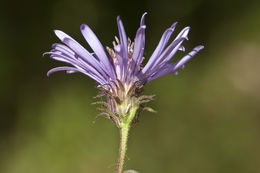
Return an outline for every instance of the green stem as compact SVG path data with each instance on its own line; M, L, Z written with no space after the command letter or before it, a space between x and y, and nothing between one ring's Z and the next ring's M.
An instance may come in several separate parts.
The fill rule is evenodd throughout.
M116 169L116 173L122 173L123 169L124 162L127 148L127 145L128 135L131 125L132 122L135 117L138 106L132 106L134 107L130 108L129 113L125 116L124 117L121 122L119 126L120 134L120 144L118 160Z
M119 155L117 164L116 173L122 173L123 169L124 162L127 148L127 144L128 134L130 129L130 125L128 124L124 124L124 125L120 127L120 142Z

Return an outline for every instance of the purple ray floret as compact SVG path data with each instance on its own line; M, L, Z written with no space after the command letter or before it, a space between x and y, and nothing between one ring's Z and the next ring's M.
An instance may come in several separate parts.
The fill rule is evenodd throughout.
M191 27L186 27L169 43L172 34L178 22L172 24L163 34L156 48L149 59L146 65L141 69L141 63L142 65L145 43L145 31L146 27L145 22L145 15L148 13L143 13L140 23L140 26L137 30L134 42L127 38L126 32L120 17L117 17L117 21L119 36L119 38L115 37L115 41L113 43L113 48L106 47L105 49L90 27L85 24L81 25L80 29L85 39L93 51L92 53L87 50L71 37L65 33L59 30L54 31L56 35L61 41L64 44L57 43L52 46L53 50L44 54L50 54L50 57L55 60L64 62L72 66L57 67L52 69L47 73L48 77L51 73L59 71L65 71L68 73L80 72L88 76L93 79L102 86L106 86L105 88L112 91L114 86L119 82L127 89L129 89L137 82L142 85L152 80L167 74L177 74L179 68L183 68L185 63L187 62L204 47L200 45L195 48L181 59L174 62L172 60L173 56L179 51L186 51L182 43L186 40L188 40L188 34Z

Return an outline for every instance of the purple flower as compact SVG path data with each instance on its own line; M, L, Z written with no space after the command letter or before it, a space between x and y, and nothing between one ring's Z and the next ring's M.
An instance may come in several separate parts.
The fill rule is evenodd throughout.
M182 44L184 40L188 40L189 27L184 28L170 44L168 43L177 23L175 23L164 32L156 48L149 59L146 65L142 68L142 64L145 44L145 31L146 27L144 20L146 13L144 13L141 19L140 26L137 31L134 42L127 38L123 24L119 16L117 22L119 34L119 40L116 36L113 42L113 48L106 47L107 54L103 46L95 34L86 24L82 24L80 28L82 34L92 49L92 54L71 37L58 29L54 31L56 35L64 44L56 43L52 45L53 50L44 54L50 54L51 59L64 62L73 66L65 66L52 69L47 73L48 77L51 73L59 71L65 71L68 73L80 72L94 79L98 84L100 92L97 96L106 96L107 102L101 101L95 102L102 105L98 109L102 112L96 117L104 116L110 119L120 130L120 143L119 156L116 171L116 173L121 173L123 169L124 159L126 151L126 145L129 131L131 126L137 122L141 111L146 110L151 112L155 111L151 108L147 107L143 104L153 100L153 95L149 96L145 95L140 95L142 87L148 82L152 80L167 74L177 74L178 68L183 68L185 63L188 61L204 47L199 45L177 62L170 61L177 51L186 51Z
M108 54L106 52L103 46L95 34L86 24L82 24L80 28L82 34L94 52L92 53L87 50L71 37L65 33L59 30L54 31L56 35L64 44L57 43L53 44L51 52L47 52L44 54L50 54L50 58L72 65L72 66L56 67L47 72L48 77L51 73L64 70L68 73L80 72L85 74L95 80L99 85L113 93L117 90L118 86L122 84L125 90L128 90L137 83L141 86L150 81L166 74L177 74L179 68L183 68L185 63L191 59L195 54L203 48L203 46L198 46L182 58L176 62L171 62L172 57L176 54L177 51L186 51L182 44L184 40L188 40L188 34L190 27L184 28L171 43L167 45L177 23L174 24L164 32L157 46L146 65L142 69L141 64L142 64L145 44L145 31L146 27L144 20L146 13L144 13L141 19L140 26L137 31L137 32L133 43L127 36L123 24L119 16L117 18L117 22L119 34L119 40L116 36L113 45L113 49L106 47Z
M57 43L53 44L51 52L47 52L44 54L50 54L50 57L55 60L64 62L73 66L65 66L52 69L47 73L48 77L51 73L59 71L65 71L68 73L80 72L92 78L98 83L98 87L101 91L97 96L104 96L107 98L107 102L100 101L95 103L102 105L99 109L101 112L97 117L103 115L110 119L121 129L125 124L132 124L138 121L139 113L143 110L153 111L153 109L143 106L143 103L146 103L153 99L153 96L140 95L142 87L148 82L152 80L167 74L177 74L179 68L183 68L185 63L188 61L204 47L202 46L198 46L182 58L176 62L170 61L177 51L186 51L182 44L184 40L188 40L188 34L190 27L185 27L169 45L168 42L175 28L177 23L174 24L164 32L156 48L149 59L146 65L142 68L141 63L142 65L145 43L145 33L146 25L144 24L144 20L146 13L144 13L141 19L140 26L137 31L133 42L127 37L120 17L117 17L117 22L119 33L119 40L116 36L113 42L113 49L106 47L108 54L106 52L102 44L94 33L86 24L82 24L80 28L83 36L93 50L92 54L70 36L59 30L54 31L56 35L64 44Z
M97 97L106 96L107 102L99 101L94 103L102 105L97 109L102 112L95 117L104 116L111 120L120 130L120 144L119 155L116 172L121 173L123 169L124 159L126 151L126 145L129 131L131 126L137 122L141 111L146 110L154 113L153 108L145 107L144 104L152 100L154 95L149 96L145 95L140 95L142 87L148 82L152 80L167 74L176 74L180 68L184 68L184 64L188 61L204 47L202 46L196 46L193 50L176 62L171 61L172 57L179 51L186 51L182 44L184 40L188 40L188 33L191 27L186 27L179 33L175 39L168 44L177 23L172 24L163 34L155 50L144 67L142 65L145 43L145 32L146 26L144 22L146 13L144 13L141 19L140 26L137 31L134 42L127 38L123 24L119 16L117 22L119 34L119 40L116 36L113 42L113 48L106 47L107 54L103 46L95 34L86 24L82 24L80 28L81 32L93 51L92 53L87 50L71 37L65 33L59 30L54 31L56 35L64 44L56 43L52 45L53 50L44 54L49 54L52 59L64 62L72 66L56 67L48 71L47 75L59 71L65 71L68 73L80 72L95 80L98 84L100 91Z

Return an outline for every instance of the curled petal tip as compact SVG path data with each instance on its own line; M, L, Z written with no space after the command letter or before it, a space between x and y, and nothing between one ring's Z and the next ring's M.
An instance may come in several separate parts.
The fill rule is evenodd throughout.
M48 77L54 72L51 70L49 70L46 75L48 76L46 77Z
M145 25L145 17L147 13L146 11L145 14L144 12L141 18L140 24L141 26Z
M44 56L51 53L48 52L44 52L42 55L43 58Z
M143 14L141 18L141 22L142 21L144 22L144 19L147 14L147 12L143 13ZM141 23L141 24L142 24L143 23Z
M196 47L195 48L180 60L179 61L174 68L176 70L181 67L195 55L202 49L205 47L201 45Z

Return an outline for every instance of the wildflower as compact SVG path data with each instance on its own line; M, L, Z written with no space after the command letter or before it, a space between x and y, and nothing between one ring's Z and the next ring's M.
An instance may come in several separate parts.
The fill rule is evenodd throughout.
M120 130L121 134L121 143L126 142L128 131L131 125L136 122L140 111L144 110L153 111L151 108L143 107L142 104L148 102L153 99L153 96L140 96L142 87L148 82L164 75L169 74L177 74L179 69L184 67L184 64L188 61L204 47L199 45L178 61L174 62L171 61L172 57L179 51L186 51L182 44L184 40L188 40L188 33L191 27L185 27L169 45L168 43L171 36L175 29L177 22L172 24L163 34L157 46L145 66L142 68L143 57L145 44L145 17L146 13L143 13L140 24L133 43L127 36L123 24L119 16L117 22L119 34L119 38L115 37L115 41L113 41L113 48L106 47L108 54L105 51L104 47L89 26L82 24L80 28L82 34L92 49L92 53L87 50L71 37L65 33L59 30L54 31L56 35L64 44L56 43L52 45L53 50L44 54L50 54L51 59L64 62L73 66L56 67L47 72L48 77L51 73L59 71L65 71L68 73L80 72L88 76L96 81L101 92L98 96L106 96L108 102L95 102L102 105L99 116L103 115L112 120ZM120 157L117 170L122 170ZM125 152L125 148L122 144L120 150L121 154ZM120 155L121 160L124 156Z

